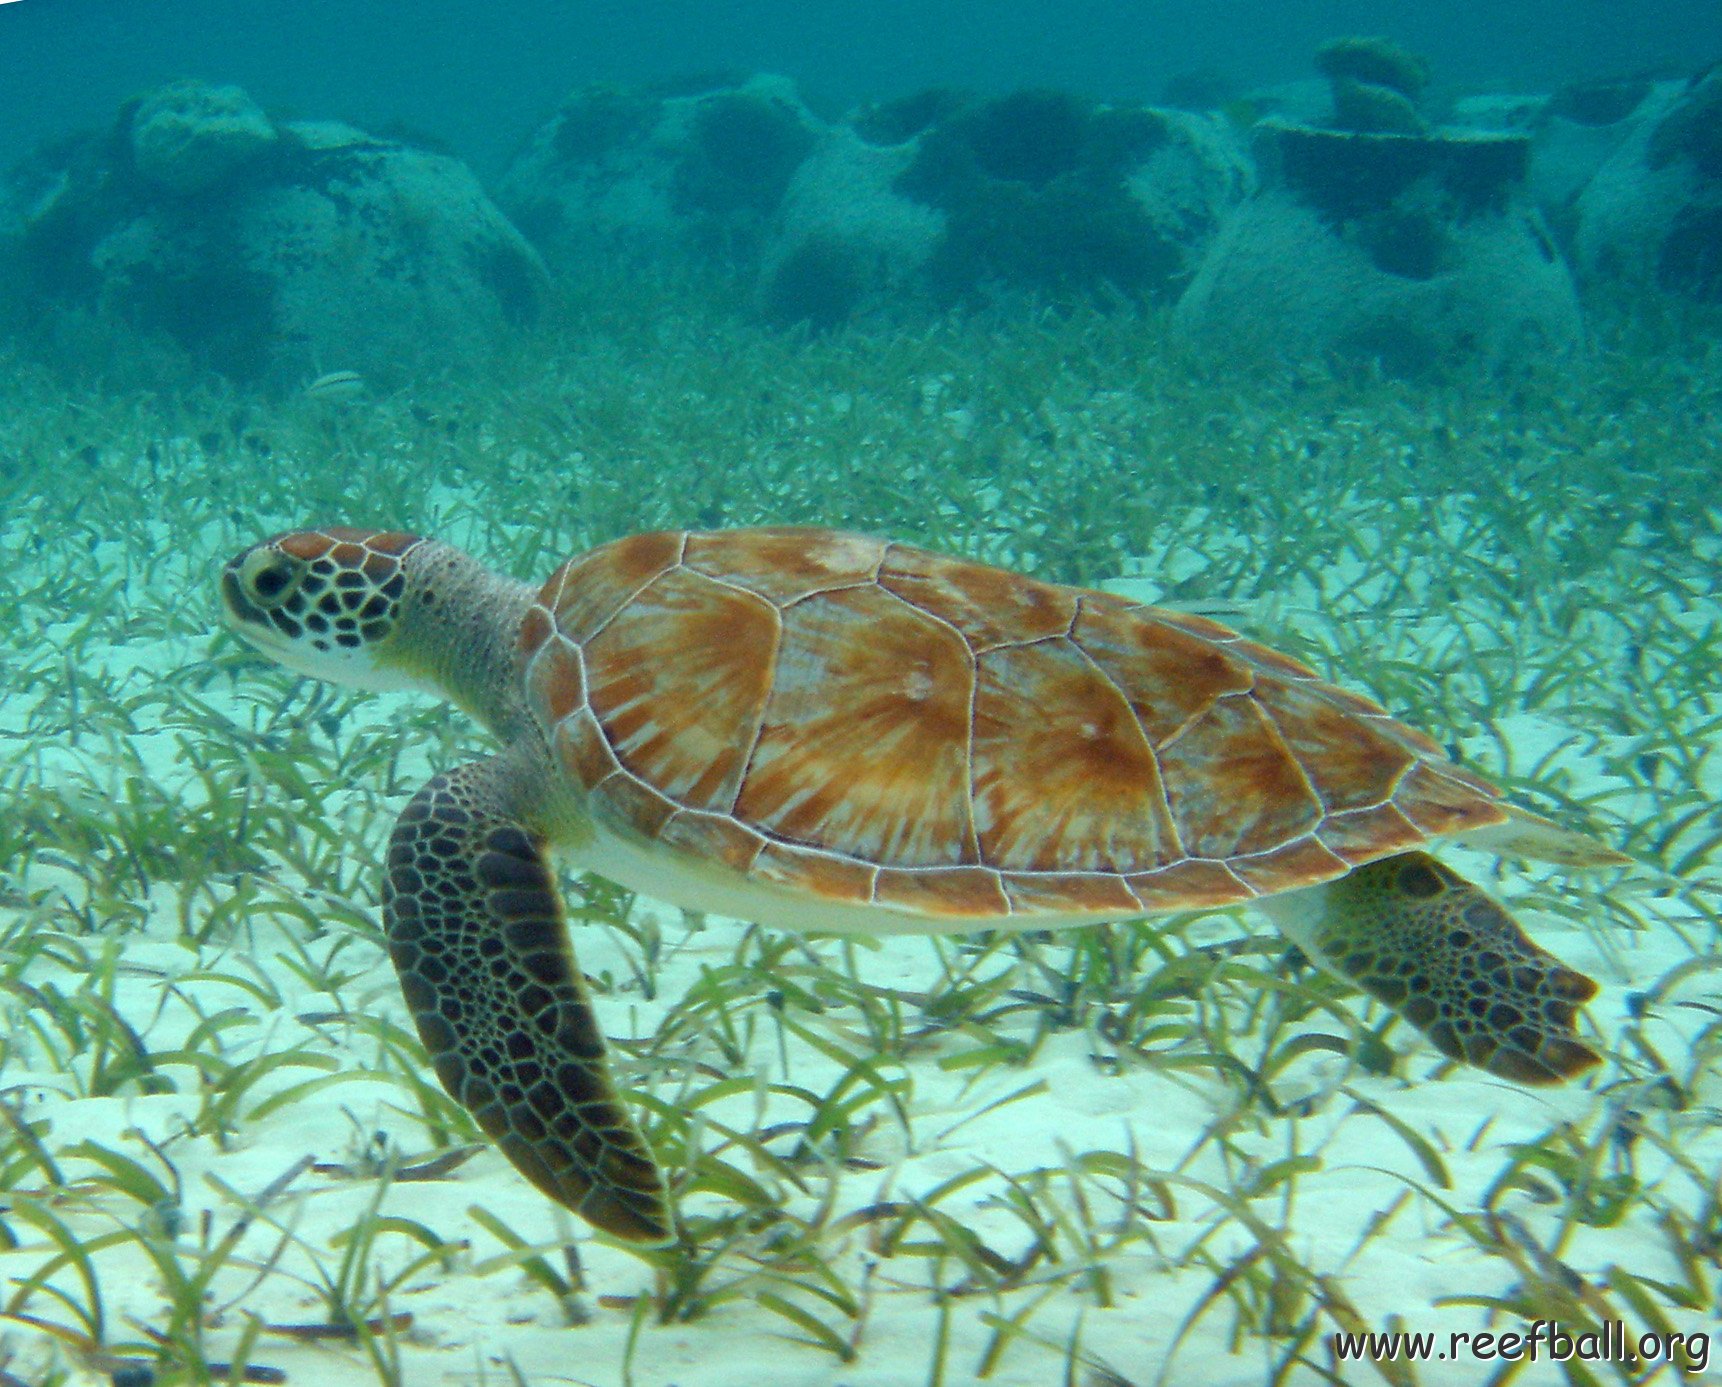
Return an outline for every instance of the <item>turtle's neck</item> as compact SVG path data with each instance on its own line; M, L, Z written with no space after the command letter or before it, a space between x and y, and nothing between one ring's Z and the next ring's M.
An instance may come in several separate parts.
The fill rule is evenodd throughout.
M511 743L530 732L534 723L525 705L520 679L518 632L538 588L491 572L475 559L455 547L429 539L411 552L400 628L391 653L404 670L478 719L502 742Z

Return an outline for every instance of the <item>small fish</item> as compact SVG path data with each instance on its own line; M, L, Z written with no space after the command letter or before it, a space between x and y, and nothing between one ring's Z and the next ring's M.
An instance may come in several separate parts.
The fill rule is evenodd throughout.
M367 390L365 379L357 371L343 370L326 373L313 380L305 386L302 393L306 399L330 401L347 401L363 396Z

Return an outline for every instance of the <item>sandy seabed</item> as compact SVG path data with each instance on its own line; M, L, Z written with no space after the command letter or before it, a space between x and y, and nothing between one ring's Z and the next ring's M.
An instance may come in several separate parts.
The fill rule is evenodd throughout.
M1339 1363L1330 1336L1360 1329L1502 1334L1544 1319L1705 1333L1717 1312L1719 1117L1716 815L1719 516L1691 516L1680 545L1640 527L1550 614L1556 591L1482 587L1448 562L1487 511L1463 493L1423 501L1414 551L1364 503L1343 553L1312 530L1312 560L1241 599L1234 621L1396 707L1420 669L1497 678L1453 696L1477 716L1428 729L1544 811L1578 816L1642 865L1583 879L1452 848L1446 859L1502 897L1543 945L1602 984L1586 1024L1606 1063L1571 1087L1534 1092L1443 1063L1406 1028L1360 997L1288 966L1266 922L1236 910L1111 927L1093 939L802 941L571 887L578 957L660 1148L709 1154L681 1208L703 1234L701 1271L651 1264L554 1210L488 1146L431 1179L402 1177L473 1132L424 1097L427 1073L374 928L376 865L394 813L425 775L483 746L458 717L409 696L325 694L257 662L212 629L218 564L251 536L326 515L329 493L281 487L252 504L243 475L187 517L104 439L109 486L79 507L51 494L13 502L4 521L9 686L0 713L0 783L14 806L0 864L0 1090L11 1134L0 1134L0 1352L14 1381L107 1382L162 1334L219 1364L253 1330L247 1357L300 1383L846 1384L1542 1383L1588 1380L1544 1354L1510 1372L1465 1350L1429 1364ZM1118 584L1129 592L1178 590L1260 541L1235 515L1192 507L1118 546ZM407 518L488 553L493 490L456 476L415 493ZM222 471L189 435L164 440L188 494ZM1667 737L1636 720L1647 684L1666 693ZM1013 529L1009 494L982 498L989 534ZM583 1284L556 1295L566 1239L577 1244ZM356 1341L316 1331L350 1313L372 1324ZM964 438L963 400L939 399L938 418ZM1644 1380L1592 1363L1590 1381ZM1584 666L1550 695L1538 681ZM702 1313L662 1323L667 1304Z

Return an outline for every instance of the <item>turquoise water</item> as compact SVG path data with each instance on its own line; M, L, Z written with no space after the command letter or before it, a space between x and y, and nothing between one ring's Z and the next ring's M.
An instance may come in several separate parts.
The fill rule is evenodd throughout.
M1433 10L1383 70L1317 77L1314 47L1354 27L1286 8L1245 45L1190 20L1163 46L1102 6L1064 33L1005 12L979 45L961 8L804 29L765 8L715 29L516 13L485 43L431 10L418 28L300 16L329 62L281 59L251 11L178 6L150 34L100 8L18 2L0 20L34 44L38 85L80 38L127 46L22 120L0 219L0 804L0 1371L26 1382L251 1381L701 1383L794 1383L1673 1382L1674 1367L1606 1361L1652 1334L1703 1382L1718 1303L1718 728L1722 715L1722 374L1718 370L1716 83L1626 72L1697 59L1709 14L1558 25ZM435 1077L387 957L380 887L396 816L426 779L495 750L483 728L435 697L342 688L291 673L222 627L217 575L245 545L311 523L436 535L518 582L541 582L568 557L639 530L789 523L856 529L1222 622L1382 705L1521 806L1630 859L1584 872L1450 842L1438 852L1598 990L1577 1028L1600 1062L1568 1085L1528 1089L1448 1060L1378 1000L1313 966L1254 909L1203 904L1076 929L860 939L770 930L567 867L558 880L619 1091L669 1181L679 1238L645 1250L600 1235L536 1191ZM652 83L692 65L789 75ZM187 70L242 92L195 87L125 99ZM916 84L948 82L992 93L905 99ZM1427 1345L1341 1338L1406 1330Z

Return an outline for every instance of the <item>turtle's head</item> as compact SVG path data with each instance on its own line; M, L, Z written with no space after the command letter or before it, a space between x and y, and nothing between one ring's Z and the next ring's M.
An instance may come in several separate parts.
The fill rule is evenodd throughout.
M521 693L519 631L538 589L489 572L480 562L451 545L402 532L330 527L281 534L251 546L227 564L219 581L226 623L256 649L296 672L368 690L425 690L454 700L508 741L532 724Z
M412 589L412 553L428 542L418 536L399 532L333 527L281 534L247 548L226 565L219 582L226 623L259 651L297 672L356 687L371 689L420 688L424 683L407 652L393 648Z

